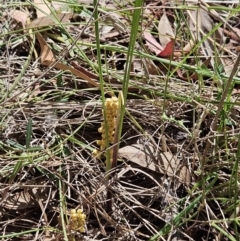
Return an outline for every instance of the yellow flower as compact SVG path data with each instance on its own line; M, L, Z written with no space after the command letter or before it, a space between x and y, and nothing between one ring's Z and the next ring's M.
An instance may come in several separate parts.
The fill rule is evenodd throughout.
M75 231L84 232L85 232L85 228L84 227L86 223L86 216L81 209L75 210L76 209L72 209L70 212L70 226L71 230Z
M103 142L103 140L98 140L96 141L97 145L101 145Z
M106 119L108 127L108 131L106 134L105 122L101 123L101 126L102 127L98 128L98 132L101 133L102 140L97 140L97 144L99 147L100 151L105 151L106 147L106 139L108 138L110 144L113 144L114 142L114 136L116 125L116 120L118 105L118 99L117 97L114 97L110 98L106 98L104 105L105 105L106 111ZM100 152L96 152L94 149L93 156L98 157L100 157Z
M98 128L98 132L101 133L105 132L104 131L104 129L105 128L102 127Z
M80 227L79 230L80 234L81 233L85 232L85 228L84 227Z
M100 151L104 151L106 147L105 145L101 145L100 147Z

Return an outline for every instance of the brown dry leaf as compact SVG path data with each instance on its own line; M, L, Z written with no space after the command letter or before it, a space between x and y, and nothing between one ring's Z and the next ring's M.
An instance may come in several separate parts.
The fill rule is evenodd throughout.
M158 26L159 40L164 49L168 43L173 39L175 38L175 35L172 28L167 16L165 12L164 12L159 22Z
M26 26L27 19L29 15L27 12L25 12L18 10L11 10L10 12L10 16L18 22L20 22L22 24L23 28L24 30L25 28L25 24Z
M171 39L170 42L167 43L165 47L158 55L160 57L170 57L174 55L175 54L174 52L174 48L175 40L173 39Z
M36 36L40 44L41 50L40 59L41 57L41 64L49 66L47 65L49 65L54 62L55 62L55 58L50 48L49 48L47 43L40 33L39 34L37 31Z
M226 35L230 37L234 40L238 42L240 42L240 36L239 38L240 34L240 29L233 27L233 30L236 32L232 32L225 29L222 29L222 30Z
M119 34L119 32L113 29L115 28L113 26L103 25L100 30L101 38L105 39L118 36Z
M156 40L152 35L150 32L144 31L143 33L143 37L146 41L146 47L147 45L149 49L157 55L164 49Z
M150 75L159 75L160 70L159 69L154 63L152 60L146 58L145 60L145 64L148 72Z
M34 0L34 5L36 8L36 13L38 18L44 17L51 14L51 3L45 0Z
M111 39L115 37L118 37L119 36L119 32L116 30L114 30L110 32L105 34L103 37L103 38L107 39Z
M223 66L226 74L229 75L231 74L233 68L236 61L237 57L231 56L233 57L226 58L222 58ZM239 76L239 73L236 75Z
M179 50L174 50L174 57L182 57L183 53L186 54L187 54L191 51L194 46L194 41L192 40L190 40L184 47L183 49L178 51Z
M36 33L36 36L40 44L41 50L40 59L41 57L41 64L47 66L48 66L54 63L55 62L55 58L50 48L49 48L47 43L40 33ZM88 83L96 87L99 87L99 85L94 81L86 75L75 69L69 66L58 62L58 63L55 64L54 67L61 70L68 70L73 74L87 81L88 81Z
M179 52L175 52L174 49L175 40L174 39L170 39L170 41L166 44L164 48L158 43L152 35L152 34L146 31L143 33L143 37L146 41L146 46L148 46L149 50L155 53L156 56L163 57L170 57L173 55L177 57L179 57Z
M188 44L187 42L187 45L184 46L183 51L185 53L189 53L195 45L193 40L190 40Z
M213 21L207 12L202 9L196 9L191 11L189 10L187 11L190 17L189 20L189 28L191 31L192 37L194 41L201 39L206 36L209 32L211 32L214 26L214 22ZM206 57L207 58L214 56L215 56L215 58L211 58L211 64L212 66L219 65L221 61L217 52L219 50L215 47L222 43L223 37L221 29L220 31L216 31L201 44L201 48L202 52ZM219 44L216 42L219 41Z
M61 1L57 0L55 1L51 0L52 7L53 7L56 12L58 12L64 9L66 5L66 1Z
M52 15L46 16L41 17L34 20L29 24L28 23L27 28L33 28L40 27L53 26L58 24L58 21L60 22L63 23L61 24L70 22L69 20L73 18L74 14L72 13L59 13L61 14L57 14L56 16L58 20L53 20L56 19L55 16Z
M94 81L86 75L75 69L67 65L60 63L58 63L54 66L57 68L61 70L67 70L71 72L73 74L81 78L82 79L86 80L87 82L93 86L98 87L100 86Z
M160 155L155 155L154 152L155 148L149 144L148 147L144 147L144 146L139 144L135 144L135 145L123 147L124 148L119 149L119 155L123 158L125 158L130 161L141 166L149 169L153 171L169 175L167 176L173 177L173 176L178 178L180 182L185 183L187 186L190 182L190 175L189 171L186 167L181 165L180 160L176 158L169 152L160 153ZM155 163L154 160L157 160L158 163Z
M72 61L71 64L74 68L78 70L89 77L89 78L97 80L99 79L98 76L88 71L79 64L78 63L77 61Z
M123 20L119 17L119 14L117 14L113 12L114 13L109 13L105 15L102 18L104 23L105 21L106 25L108 22L112 22L111 23L115 29L116 30L120 33L118 34L124 34L128 32L128 29L126 25Z
M61 11L61 10L66 4L66 3L58 1L39 0L38 0L34 0L34 5L36 9L36 13L38 18L39 18L51 15L51 10L57 12Z

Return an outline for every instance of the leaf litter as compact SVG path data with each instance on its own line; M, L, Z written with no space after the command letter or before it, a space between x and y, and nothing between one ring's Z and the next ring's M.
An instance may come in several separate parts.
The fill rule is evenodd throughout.
M238 54L239 38L237 21L239 17L234 13L226 16L226 12L211 9L211 3L201 1L198 10L183 9L171 1L146 1L139 37L135 47L137 52L144 53L135 56L133 60L127 105L129 115L125 116L116 177L107 182L107 175L104 171L105 162L94 159L92 153L99 135L97 130L103 119L102 115L97 68L94 29L94 23L90 17L83 19L83 13L91 16L93 9L91 1L79 1L79 9L64 6L56 1L33 1L28 9L23 4L20 10L8 5L5 9L5 16L11 16L7 25L4 17L0 19L1 34L0 87L2 93L7 92L24 67L27 58L30 62L16 87L2 101L1 109L0 178L2 187L0 191L1 219L1 237L11 237L16 240L13 232L27 240L63 240L64 224L60 220L62 209L67 220L70 209L80 206L85 211L88 218L86 232L73 234L77 240L148 240L171 223L176 223L176 219L187 220L183 225L172 226L161 237L170 240L190 240L218 238L216 232L208 221L232 216L233 210L223 213L226 204L210 198L226 196L233 184L229 182L233 164L232 160L237 149L239 106L232 103L238 102L238 79L234 81L234 95L228 98L231 108L226 110L227 120L224 132L219 132L219 143L211 148L207 156L211 160L205 168L200 165L206 143L213 133L210 126L214 118L222 91L223 75L230 75ZM121 88L121 82L125 67L132 11L132 1L124 2L125 10L116 2L100 1L101 44L105 45L102 51L103 76L106 83L106 95ZM201 175L208 175L213 168L219 177L218 182L206 200L209 215L199 209L191 209L201 217L202 227L194 222L195 218L190 212L178 217L196 196L195 192ZM106 200L107 188L111 189L113 202L113 213L106 213ZM26 143L28 133L27 126L30 119L33 123L29 149ZM29 56L33 33L37 40L34 46L34 56ZM229 219L227 233L233 235L234 229ZM213 71L214 75L211 79L203 74L205 70ZM183 14L184 21L179 23L179 14ZM23 231L39 229L26 235ZM64 54L66 49L72 53ZM29 14L35 11L37 16ZM225 166L221 170L216 166ZM205 180L210 182L214 177ZM13 20L21 25L16 25Z

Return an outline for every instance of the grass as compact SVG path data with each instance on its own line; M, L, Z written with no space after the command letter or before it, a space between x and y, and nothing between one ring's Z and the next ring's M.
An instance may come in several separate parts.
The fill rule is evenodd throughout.
M113 5L100 6L96 0L93 5L80 5L73 1L65 1L63 8L55 12L55 7L37 6L34 2L3 1L0 22L0 83L1 99L0 126L1 130L0 149L0 174L1 190L0 199L1 225L0 240L38 240L42 239L57 240L153 240L239 240L239 158L240 154L239 111L239 99L238 95L240 79L238 75L240 58L237 50L237 41L228 36L225 30L237 32L239 7L225 4L189 6L185 3L174 6L149 6L141 0L137 0L134 4L127 0L123 4L113 1ZM176 33L174 54L178 55L161 58L147 48L147 41L141 37L144 31L150 31L158 42L158 22L166 10L170 24ZM111 147L107 136L106 159L95 159L91 152L99 146L95 143L100 137L98 129L103 121L107 127L105 100L112 96L120 97L114 143ZM71 231L69 224L71 209L82 209L87 217L85 233ZM23 12L30 11L30 22L37 18L36 8L46 13L55 24L28 28ZM68 69L56 69L56 61L67 66L79 66L78 70L96 82L99 87L93 86L88 80L72 74ZM205 16L201 18L213 25L207 31L205 23L196 21L195 37L193 28L189 22L194 9ZM70 21L58 20L57 14L66 11L77 14ZM40 48L36 33L41 33L47 43L47 52ZM56 60L46 64L40 62L52 52ZM182 51L189 41L196 42L187 52ZM22 24L12 10L21 11ZM146 160L150 160L156 168L152 169ZM220 39L217 34L220 30L224 32ZM226 62L232 62L228 70ZM137 144L140 151L134 150ZM215 22L208 19L211 15Z

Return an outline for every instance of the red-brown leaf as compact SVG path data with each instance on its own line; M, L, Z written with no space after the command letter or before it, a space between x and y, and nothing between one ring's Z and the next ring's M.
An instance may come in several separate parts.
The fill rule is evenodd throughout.
M174 49L174 41L173 39L166 45L165 49L158 54L159 57L171 57L173 55Z

